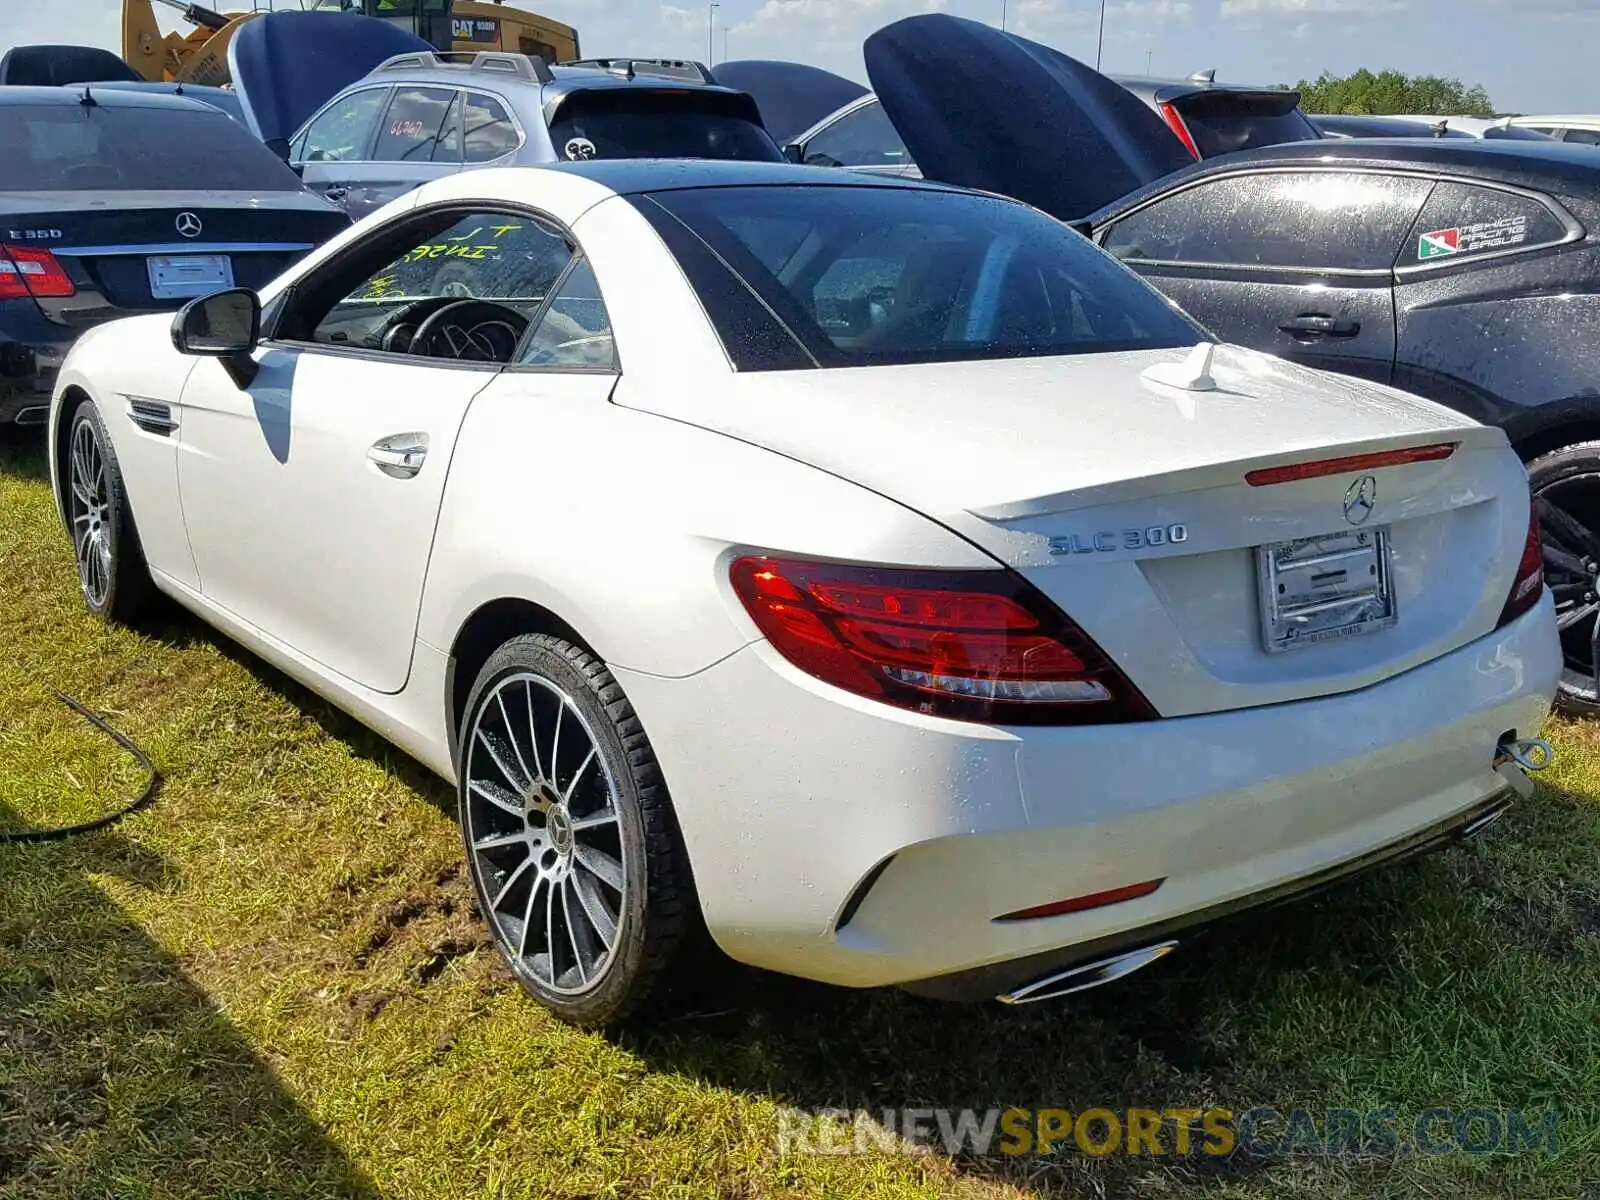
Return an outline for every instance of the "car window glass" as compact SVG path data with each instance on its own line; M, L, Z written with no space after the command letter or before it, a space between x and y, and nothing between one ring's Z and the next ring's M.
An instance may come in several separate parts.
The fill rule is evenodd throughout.
M446 301L482 299L506 306L530 321L571 260L572 248L561 230L525 216L476 211L453 219L441 215L440 223L417 234L400 253L341 292L310 338L328 344L356 345L371 349L405 349L387 338L397 328L414 333L420 321ZM508 361L523 330L520 326L502 348L501 361Z
M370 88L351 93L341 98L314 120L305 132L299 150L299 161L313 162L359 160L365 156L378 118L388 94L388 88Z
M448 136L452 129L451 114L456 95L452 89L400 86L396 90L380 125L380 131L372 158L377 161L415 163L433 162L442 138ZM443 158L450 158L447 150Z
M1019 204L984 196L907 189L862 187L727 187L655 193L636 202L672 247L739 369L795 369L1056 355L1193 345L1206 335L1163 297L1060 222ZM674 224L698 236L686 243L672 232ZM727 271L735 272L743 287L725 287ZM797 346L785 356L780 340L786 336ZM757 311L744 302L751 292L761 300Z
M909 154L879 102L870 102L842 117L816 134L804 146L804 162L814 165L856 167L865 166L906 166L912 161Z
M1566 235L1566 226L1539 201L1523 195L1454 182L1440 182L1419 215L1412 236L1402 254L1401 265L1437 262L1562 241Z
M1231 176L1192 187L1149 205L1114 223L1102 243L1109 252L1129 262L1137 260L1332 270L1388 269L1394 264L1400 245L1431 187L1430 181L1395 176L1332 172L1289 172Z
M1578 143L1590 145L1600 145L1600 130L1569 128L1565 130L1563 141L1570 143Z
M1289 96L1236 93L1225 90L1196 93L1176 105L1200 156L1204 158L1281 143L1317 140L1321 134Z
M518 361L525 365L612 368L615 362L614 344L608 316L592 267L586 258L580 258L572 267L541 318Z
M8 191L121 191L184 188L270 192L299 192L303 186L293 171L244 127L213 108L149 108L106 104L97 106L12 104L0 108L0 187Z
M782 152L756 118L753 106L746 95L639 87L623 89L596 89L574 93L564 101L548 127L551 141L559 157L570 161L597 158L691 158L783 162Z
M465 94L464 132L465 150L465 162L485 162L504 156L519 147L520 136L508 112L499 100L481 93L471 92Z

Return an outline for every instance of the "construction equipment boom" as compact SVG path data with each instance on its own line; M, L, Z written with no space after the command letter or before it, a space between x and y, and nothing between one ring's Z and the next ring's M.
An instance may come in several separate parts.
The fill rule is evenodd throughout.
M240 25L271 10L271 0L251 0L251 11L220 12L185 0L123 0L123 57L143 79L220 86L229 84L228 47ZM535 13L496 3L456 0L450 9L450 45L441 49L470 50L505 50L539 56L549 63L579 58L578 34L574 28ZM415 22L418 0L302 0L301 9L362 13L398 21ZM177 12L193 28L187 33L163 33L156 19L157 3Z

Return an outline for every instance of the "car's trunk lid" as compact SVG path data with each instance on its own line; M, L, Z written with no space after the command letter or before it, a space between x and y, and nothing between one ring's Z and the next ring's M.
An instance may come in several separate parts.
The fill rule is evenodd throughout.
M1311 372L1253 352L1223 347L1211 367L1217 390L1189 391L1143 377L1151 364L1183 360L1173 351L735 376L729 387L669 403L617 397L763 446L856 481L932 516L1027 576L1102 644L1166 716L1288 701L1366 686L1488 634L1506 597L1525 541L1528 503L1525 476L1500 432L1398 392ZM1279 467L1451 445L1448 456L1398 465L1339 467L1312 478L1272 482L1246 476ZM1308 635L1293 647L1269 649L1267 588L1283 584L1281 622ZM1350 636L1302 614L1327 599L1347 606L1372 631ZM1298 548L1270 575L1257 548L1328 537L1326 544ZM1358 594L1382 572L1382 605L1363 605Z
M177 308L191 295L229 285L261 288L308 250L349 225L349 217L310 193L182 192L138 190L67 192L0 192L0 242L52 252L78 288L75 296L41 301L47 315L64 324L90 323L123 313Z
M875 94L925 178L1016 197L1067 221L1082 218L1125 194L1193 162L1178 138L1148 106L1103 74L1047 46L978 22L941 14L907 17L875 32L864 44L864 60Z

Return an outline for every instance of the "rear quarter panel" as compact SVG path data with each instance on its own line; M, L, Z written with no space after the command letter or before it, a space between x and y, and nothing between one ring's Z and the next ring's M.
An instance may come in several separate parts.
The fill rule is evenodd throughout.
M1600 421L1600 342L1593 334L1600 322L1600 255L1591 239L1551 250L1475 264L1470 262L1400 278L1396 288L1397 350L1395 385L1447 405L1475 419L1503 426L1514 443L1544 428L1577 420Z
M536 603L567 622L606 662L661 677L692 675L760 637L727 584L729 562L739 552L773 551L860 561L979 568L997 566L994 560L931 520L860 486L757 447L683 423L615 405L591 393L561 395L540 386L538 376L507 373L478 396L470 409L452 460L423 601L419 637L446 652L471 615L485 604L510 597Z

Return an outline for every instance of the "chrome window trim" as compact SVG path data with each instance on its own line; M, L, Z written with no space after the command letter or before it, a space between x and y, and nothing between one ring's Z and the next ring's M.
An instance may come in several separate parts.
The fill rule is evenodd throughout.
M195 241L180 243L121 244L102 246L51 247L52 253L59 256L132 256L176 254L255 253L262 252L293 253L308 251L315 248L315 243L284 243L252 242L220 243Z

